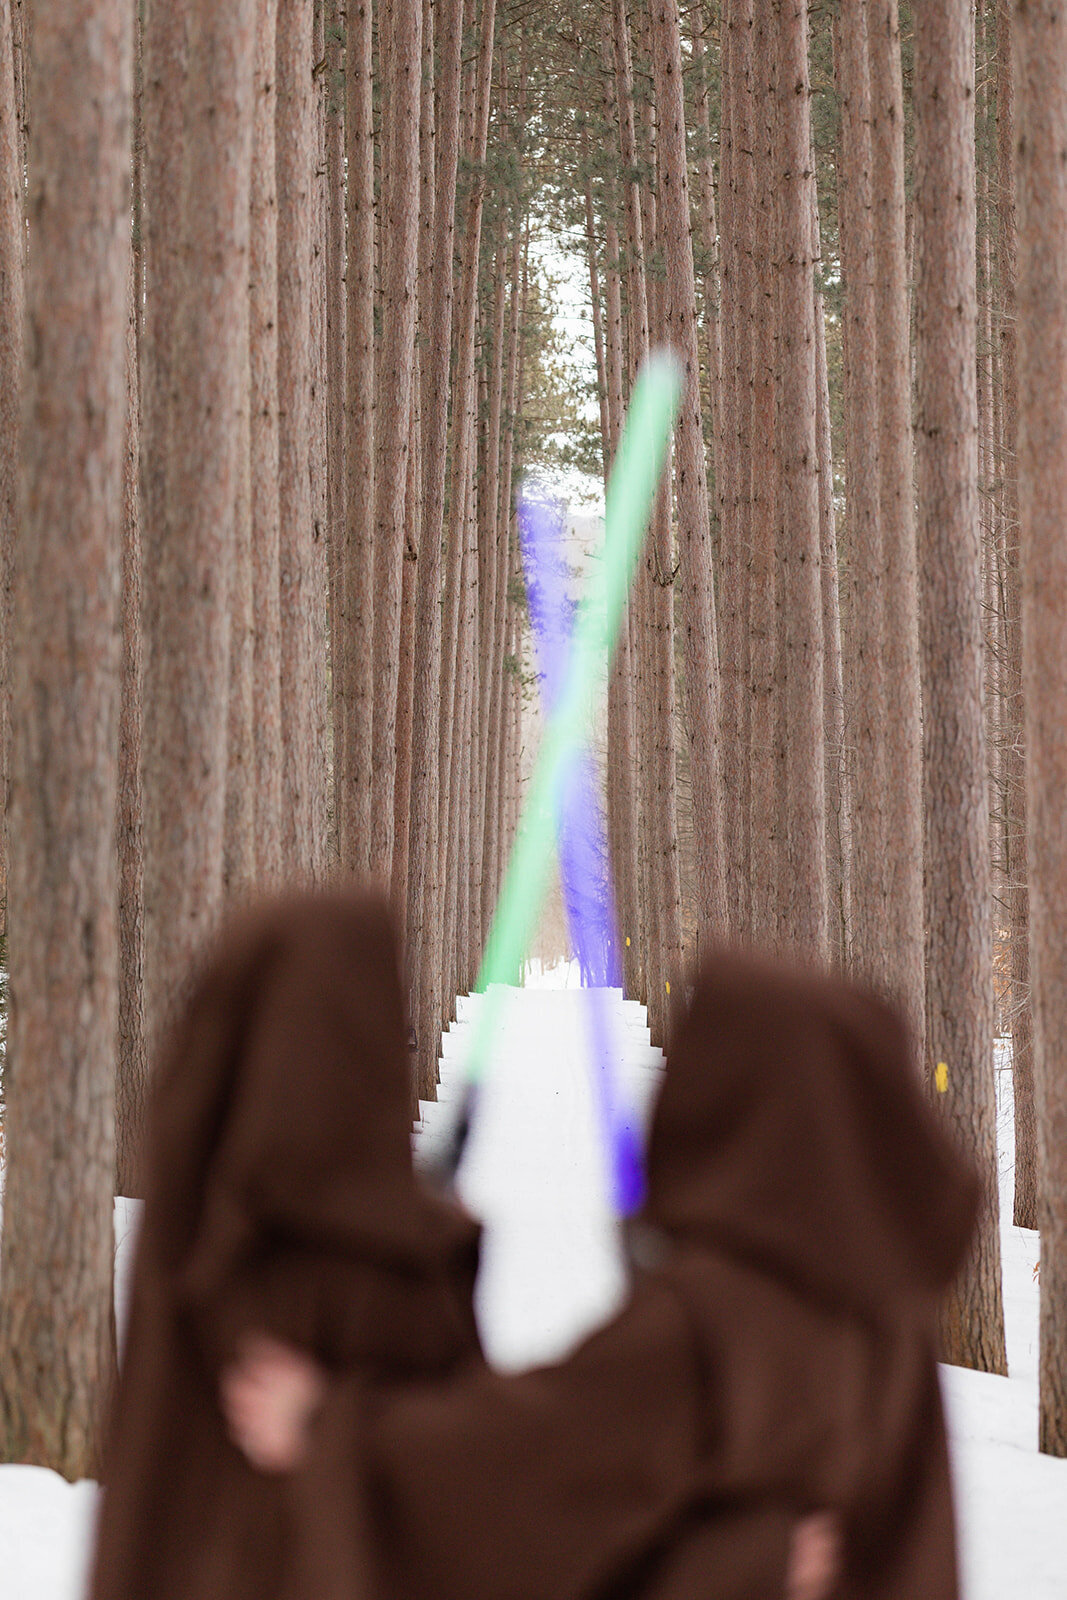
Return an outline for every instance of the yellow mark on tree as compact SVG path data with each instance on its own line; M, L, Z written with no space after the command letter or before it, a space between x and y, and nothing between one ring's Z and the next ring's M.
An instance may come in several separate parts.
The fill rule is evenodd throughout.
M935 1086L938 1093L943 1094L947 1092L948 1082L948 1070L947 1063L943 1062L939 1062L936 1067L935 1076Z
M670 985L669 981L665 981L665 987L667 995L671 994L670 993Z
M625 942L628 949L631 945L631 940L629 936L627 936Z

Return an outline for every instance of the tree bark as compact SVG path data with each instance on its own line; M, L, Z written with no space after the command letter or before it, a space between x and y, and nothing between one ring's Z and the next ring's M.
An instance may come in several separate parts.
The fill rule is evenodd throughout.
M928 0L916 15L915 67L917 284L916 309L917 478L922 584L922 633L927 921L930 929L926 964L928 1076L934 1080L944 1114L985 1180L985 1201L975 1248L948 1295L942 1321L946 1360L1006 1374L1001 1275L992 1014L992 959L984 719L977 441L976 286L974 114L974 39L972 13L949 0Z
M138 486L139 454L139 396L137 354L138 297L134 254L131 249L127 295L126 366L126 430L123 469L123 536L121 558L121 671L117 837L119 877L119 950L118 1045L115 1112L116 1164L115 1193L126 1196L143 1195L141 1153L148 1074L148 1059L144 989L144 867L142 803L143 671L141 552Z
M150 1036L160 1037L206 937L214 930L221 908L226 756L226 699L218 692L229 674L229 599L242 376L238 359L238 305L248 290L255 3L239 0L223 13L207 0L191 0L182 217L184 249L172 360L169 447L153 433L152 445L166 450L166 522L160 543L145 560L146 614L150 627L145 689L145 846L146 972Z
M844 400L848 570L850 600L846 641L849 744L851 755L852 893L851 967L856 976L869 983L880 981L884 970L884 908L886 892L885 739L887 687L884 658L882 580L884 570L879 503L879 439L877 363L870 358L877 345L871 168L871 101L867 38L868 0L858 0L846 27L835 25L835 69L841 109L841 145L838 195L840 250L845 286L845 349Z
M375 351L374 322L375 247L374 230L374 133L372 85L373 35L371 0L352 0L346 11L346 108L345 125L347 180L345 523L343 575L345 658L343 737L335 789L342 866L347 873L364 878L370 870L373 708L373 558Z
M389 159L383 244L382 365L389 377L379 398L375 424L376 445L374 559L374 708L371 872L378 880L389 884L394 843L394 803L400 626L404 555L404 527L416 323L419 216L419 150L422 55L422 7L411 0L385 0L391 16L390 78L382 104Z
M905 1007L918 1042L923 1038L925 1007L923 961L921 717L919 679L917 571L915 540L907 263L905 243L904 130L898 0L868 0L868 38L872 108L872 187L876 337L879 401L879 498L883 556L885 697L886 893L881 932L886 986Z
M315 170L315 110L312 92L312 10L309 0L278 0L277 41L278 346L282 794L282 855L287 875L308 882L316 870L316 767L317 677L315 663L317 589L310 459L313 420L311 319L313 185Z
M423 482L415 624L418 657L414 685L411 816L408 824L413 871L409 879L408 944L416 1035L416 1076L420 1098L435 1098L442 989L442 883L438 868L441 834L439 825L442 627L441 612L441 567L453 311L453 267L462 57L462 0L440 0L437 34L440 49L436 131L436 196L431 279L422 303L428 321L422 352Z
M3 1297L0 1306L0 1422L4 1459L52 1467L72 1480L94 1475L99 1463L100 1427L113 1365L112 1274L113 1267L114 1097L119 975L116 820L120 683L119 607L125 431L125 346L129 254L133 11L125 0L66 0L35 7L29 209L32 222L25 283L28 363L21 457L21 522L13 646L12 834L19 842L10 867L11 978L6 1105L7 1172L3 1228Z
M823 645L816 398L816 359L812 245L812 172L806 7L797 0L778 0L779 42L778 117L780 157L785 161L779 186L781 331L780 338L781 401L779 423L784 634L780 679L788 731L785 753L787 851L779 860L785 871L781 939L784 946L817 961L827 955L827 911L825 745L823 718Z
M276 45L278 0L259 0L256 43L249 292L250 304L251 451L254 638L253 644L256 866L257 882L266 890L279 884L282 877L282 788L279 455L278 412L278 260L276 154Z
M1022 587L1020 560L1018 463L1019 376L1018 372L1016 287L1018 261L1014 156L1015 138L1015 101L1011 57L1009 0L999 0L997 40L997 98L999 263L1001 291L1000 345L1002 402L1001 491L1000 503L1004 546L1004 759L1011 996L1012 1071L1015 1106L1015 1168L1014 1221L1017 1226L1036 1228L1038 1219L1036 1108L1035 1104L1033 1020L1030 996L1030 958L1024 705Z
M658 118L659 212L665 259L664 337L685 365L685 393L676 428L676 478L687 732L695 819L698 942L701 949L724 937L728 929L720 780L720 692L708 490L701 397L699 343L688 180L680 17L676 0L654 0L651 41Z
M329 591L329 649L332 722L333 824L331 850L340 855L338 800L344 732L347 643L344 616L345 442L345 160L343 44L344 24L340 0L329 0L326 22L326 114L325 155L327 174L326 270L326 434L328 577Z
M1067 639L1062 622L1067 588L1067 554L1062 533L1067 517L1067 176L1062 154L1067 146L1067 19L1054 0L1014 0L1012 33L1018 97L1017 159L1019 219L1018 333L1019 379L1019 473L1028 815L1041 1249L1040 1448L1050 1454L1067 1457L1067 1059L1067 985L1062 958L1067 931L1067 823L1062 802L1067 786L1067 738L1062 711L1067 697Z
M0 927L6 931L8 842L7 812L10 765L10 726L12 589L18 522L18 484L23 352L23 198L21 142L13 53L10 7L3 6L0 18L0 287Z

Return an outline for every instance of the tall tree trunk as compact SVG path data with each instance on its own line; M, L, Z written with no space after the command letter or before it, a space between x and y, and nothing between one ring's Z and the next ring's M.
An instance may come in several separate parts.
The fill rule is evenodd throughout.
M1062 157L1067 144L1067 19L1053 0L1014 0L1013 43L1018 89L1017 157L1019 214L1019 478L1024 612L1023 622L1036 1075L1038 1116L1039 1218L1041 1236L1040 1449L1067 1457L1067 1125L1067 986L1062 958L1067 927L1067 836L1063 806L1067 775L1067 747L1063 711L1067 695L1067 640L1062 623L1067 585L1067 555L1062 534L1067 514L1067 176Z
M851 761L852 887L851 968L866 983L880 980L884 971L886 842L884 747L886 683L883 636L882 576L884 571L879 505L879 442L877 364L870 358L877 345L871 170L871 102L867 38L868 0L858 0L846 27L834 26L835 68L841 111L841 146L839 170L839 237L845 288L845 360L844 383L847 565L850 597L845 670L848 694Z
M374 569L374 707L371 871L381 882L389 883L393 851L397 700L405 509L416 321L419 218L419 150L422 55L422 7L411 0L385 0L390 16L390 76L382 102L389 157L383 236L382 365L389 378L380 397L376 418Z
M345 127L347 178L345 525L343 572L344 698L343 739L335 788L342 867L349 873L364 877L370 870L371 830L373 702L373 556L375 349L374 326L374 214L373 25L371 0L352 0L346 11L346 104Z
M481 703L479 760L482 774L480 807L474 822L480 833L480 857L479 950L488 933L496 895L491 866L490 814L494 807L492 755L496 731L494 717L500 714L498 688L503 665L497 650L498 574L506 562L506 531L502 542L499 508L506 342L507 276L502 224L499 232L494 293L490 391L486 441L486 459L478 536L479 558L479 610Z
M327 177L326 268L326 372L327 534L328 548L330 699L332 718L333 825L330 849L340 855L338 803L344 734L347 641L345 632L343 591L345 504L345 187L343 23L341 0L329 0L326 19L326 117L325 156Z
M1006 833L1010 944L1012 1064L1015 1105L1015 1172L1014 1219L1016 1226L1037 1227L1037 1143L1030 974L1029 912L1023 666L1022 580L1020 570L1018 460L1019 375L1017 365L1016 283L1018 266L1014 157L1015 137L1015 103L1010 36L1009 0L998 4L997 57L997 113L1001 311L1002 438L1001 447L1001 508L1005 553L1004 588L1005 748Z
M312 352L311 339L313 181L315 169L315 112L312 91L312 9L307 0L279 0L277 27L278 350L282 760L282 852L287 873L298 879L310 880L316 867L316 677L314 657L316 604L314 529L310 467L312 424Z
M440 865L445 906L443 950L446 973L458 970L459 895L464 877L460 853L461 813L465 795L464 768L469 756L466 667L470 645L466 626L471 576L467 522L475 458L472 416L476 406L475 359L478 269L485 184L485 160L490 108L496 0L482 0L469 181L467 196L459 305L455 321L455 356L452 411L453 429L449 510L451 533L445 586L442 648L441 801ZM451 1014L452 994L444 997L444 1010Z
M875 316L879 398L879 495L885 598L883 629L886 694L884 706L887 882L881 933L886 986L905 1007L918 1041L923 1037L925 1007L923 961L921 720L919 678L917 574L915 542L907 265L905 244L904 131L898 0L868 0L868 33L872 114L872 191L875 282Z
M154 719L169 669L168 652L182 647L164 636L161 609L168 606L163 566L178 555L168 547L166 523L168 491L177 445L173 413L176 387L175 354L181 298L183 164L186 138L185 115L189 13L187 7L151 1L146 18L143 45L144 80L143 117L145 150L144 188L151 201L146 207L143 229L146 285L141 364L141 518L143 585L145 743L143 753L143 799L146 848L156 835L151 815L157 786L164 778L156 772L156 749L163 757L163 730ZM145 858L145 1001L150 1047L158 1037L169 984L169 961L153 961L152 870ZM178 618L167 616L168 625L177 627Z
M95 1474L113 1357L112 1280L113 1263L114 1094L119 978L116 818L120 684L119 610L125 429L125 346L129 251L133 11L125 0L66 0L36 5L30 162L32 230L26 270L27 365L13 658L12 833L19 841L10 869L11 1001L6 1099L7 1172L3 1230L3 1297L0 1303L0 1420L4 1459L54 1467L72 1480Z
M816 390L822 616L824 653L823 675L829 936L829 953L834 964L847 971L850 943L851 911L851 837L845 735L845 715L836 512L835 507L825 311L819 277L815 279ZM811 185L813 253L817 265L822 261L821 230L815 182ZM814 151L810 162L815 170Z
M144 872L142 794L143 680L141 550L138 487L139 461L139 396L136 334L139 311L135 255L131 248L127 294L126 367L126 430L123 469L123 537L121 559L121 672L117 846L119 877L119 945L118 1044L115 1111L116 1166L115 1187L118 1195L142 1195L141 1152L148 1073L148 1058L144 994Z
M328 668L329 602L327 416L328 367L326 322L327 226L326 107L324 88L325 37L325 0L315 0L312 31L313 139L312 237L310 315L311 383L310 481L312 520L310 574L312 734L313 748L311 782L312 833L311 854L313 877L322 884L332 875L334 862L329 835L329 814L333 800L329 756L330 692Z
M441 567L453 311L453 268L462 55L462 0L439 0L437 31L440 51L436 135L436 198L431 278L421 304L428 317L422 349L423 483L415 623L418 657L414 688L410 846L413 871L409 880L408 943L416 1034L416 1079L421 1099L436 1096L438 1026L442 1005L442 885L438 867L441 836L438 813L440 794L439 732L441 713Z
M756 211L770 202L756 190L761 161L757 157L767 77L766 62L758 81L754 69L755 14L751 0L732 0L728 15L724 113L728 142L723 156L721 179L731 225L723 231L723 293L724 351L719 545L722 684L722 787L725 837L731 840L726 863L731 934L737 939L774 937L761 921L759 885L767 866L766 828L758 816L754 769L760 707L753 692L753 674L761 669L761 608L773 602L773 579L761 593L755 552L761 534L758 471L774 458L751 448L755 404L774 406L773 345L764 349L759 340L774 337L775 320L766 321L767 302L756 281L760 230L767 220ZM764 497L763 515L773 517L773 504ZM773 651L762 667L773 672ZM769 249L764 241L763 259L769 262Z
M699 343L688 180L680 21L677 0L656 0L652 12L651 54L654 65L658 120L659 210L665 260L664 336L684 364L687 385L676 429L676 473L686 710L695 828L698 938L701 948L723 938L728 930L720 781L719 721L720 701L709 504L701 397Z
M785 162L779 186L781 315L779 444L781 464L783 617L782 708L788 724L785 769L787 804L787 852L779 858L786 875L781 936L784 945L817 960L827 954L827 897L825 767L823 709L823 643L816 398L816 355L812 245L812 171L806 7L798 0L779 0L779 151Z
M278 408L278 257L276 154L276 33L278 0L259 0L256 42L249 291L250 307L251 450L254 640L253 645L256 871L257 881L264 889L277 885L282 877L282 782L279 457Z
M10 766L10 724L12 589L18 522L18 476L23 354L23 198L21 145L13 55L10 7L2 6L0 17L0 920L0 927L6 928L8 843L7 828L7 800Z
M775 101L776 65L773 38L771 0L757 0L753 12L750 76L757 90L752 94L746 148L753 152L753 278L738 312L739 320L746 312L751 322L750 390L745 391L741 366L737 370L736 426L739 434L737 485L740 530L747 510L751 541L748 599L750 713L749 720L749 930L755 945L774 949L778 941L778 887L783 825L776 798L776 737L777 711L776 532L778 513L777 451L768 444L757 450L752 442L777 439L779 304L773 273L776 245ZM746 123L739 107L732 136L735 156L747 160L738 140L746 138ZM735 168L735 216L744 199L740 168ZM741 83L734 85L733 95L743 92Z
M229 599L230 621L230 661L223 869L225 895L232 904L250 896L256 877L255 795L253 547L252 538L250 304L248 287L236 306L240 397L237 421L237 447L235 481L234 534Z
M166 469L166 519L161 543L145 561L146 613L150 626L145 692L145 847L146 977L150 1030L159 1038L205 938L213 931L221 909L227 715L219 685L229 681L229 572L233 547L239 411L243 401L238 334L238 303L248 292L255 0L240 0L222 13L206 0L191 3L182 209L184 249L172 370L187 380L175 387L168 419L172 438Z
M992 1014L992 959L983 692L980 535L977 485L976 290L974 115L974 39L972 13L949 0L927 0L916 16L915 68L917 277L917 478L921 561L927 915L930 932L926 966L928 1075L934 1079L945 1115L985 1179L985 1202L976 1247L947 1298L943 1323L947 1360L996 1372L1007 1373L1002 1304Z

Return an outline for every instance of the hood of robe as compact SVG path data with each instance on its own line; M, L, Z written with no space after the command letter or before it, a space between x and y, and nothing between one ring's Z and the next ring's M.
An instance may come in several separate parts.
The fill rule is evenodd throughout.
M453 1205L429 1192L414 1174L411 1158L412 1089L407 1026L395 935L386 902L372 891L295 897L250 913L227 929L194 983L158 1073L149 1130L147 1211L162 1255L196 1280L196 1240L236 1233L252 1215L260 1229L276 1224L280 1241L351 1252L386 1266L417 1268L469 1250L477 1230Z
M959 1269L971 1239L980 1193L978 1180L947 1134L924 1094L907 1029L899 1013L879 998L835 978L797 971L748 954L722 952L703 965L672 1039L664 1081L649 1135L647 1220L660 1229L747 1260L842 1308L878 1316L891 1302L938 1296Z

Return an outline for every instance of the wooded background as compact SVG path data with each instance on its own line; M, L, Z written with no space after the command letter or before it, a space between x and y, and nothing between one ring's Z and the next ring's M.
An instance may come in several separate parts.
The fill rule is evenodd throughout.
M910 1015L931 1094L988 1179L988 1201L975 1254L944 1312L946 1358L1004 1372L996 1170L994 1033L1010 1034L1016 1133L1015 1222L1041 1229L1041 1448L1067 1454L1067 436L1067 21L1052 0L827 0L364 0L0 0L0 711L8 796L4 864L10 983L0 1374L3 1454L89 1472L113 1357L111 1195L138 1192L137 1149L149 1060L223 911L265 888L369 876L389 885L407 949L418 1094L434 1096L440 1032L474 978L518 814L523 699L533 691L513 502L524 469L609 466L636 371L651 345L673 345L688 376L674 454L610 678L605 786L627 983L662 1040L672 978L724 935L840 967L896 996ZM553 270L577 258L587 274L597 382L591 395L567 389L575 366L554 323Z

